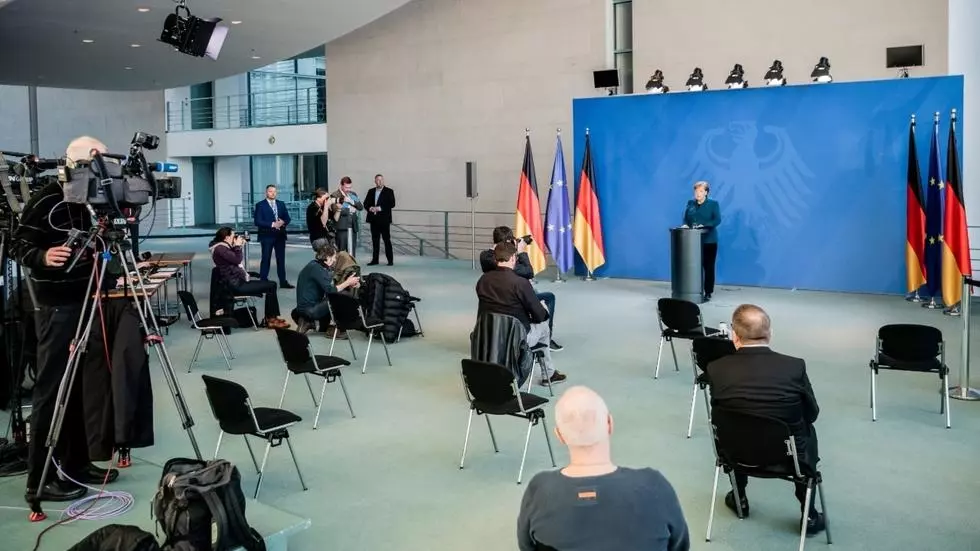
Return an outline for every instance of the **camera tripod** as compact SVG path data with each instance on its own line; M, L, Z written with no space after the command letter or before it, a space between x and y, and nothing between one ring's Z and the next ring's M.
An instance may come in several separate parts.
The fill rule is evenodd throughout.
M48 449L37 492L31 506L30 520L39 521L46 518L40 507L40 498L50 468L53 462L53 454L59 439L69 399L79 366L87 348L89 338L94 321L99 314L103 280L110 260L115 257L120 261L126 283L126 296L132 300L146 334L144 342L155 350L183 427L188 436L196 457L202 460L202 455L192 429L194 423L180 387L156 319L152 312L149 293L138 275L135 282L129 273L136 270L136 261L131 248L128 229L116 229L101 222L92 232L95 249L95 256L86 293L86 298L70 349L68 363L57 393L51 426L45 444Z
M24 320L24 300L23 289L26 284L30 292L29 280L22 277L21 266L9 256L10 236L13 230L14 218L10 212L10 217L0 222L0 285L0 315L2 319L3 342L6 366L8 371L10 394L7 401L10 408L10 417L7 429L10 439L5 446L0 447L0 474L5 476L26 471L27 451L27 425L24 419L22 409L23 404L21 387L27 363L27 331L22 331Z

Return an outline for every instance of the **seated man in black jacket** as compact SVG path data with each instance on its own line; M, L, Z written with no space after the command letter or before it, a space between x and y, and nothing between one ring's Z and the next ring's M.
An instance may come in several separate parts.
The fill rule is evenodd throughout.
M736 309L732 319L733 341L737 350L735 354L724 357L709 364L707 369L710 385L712 405L780 419L793 430L801 458L815 468L819 459L816 434L813 425L817 418L819 409L802 359L776 353L770 349L770 318L763 309L755 305L743 304ZM807 535L818 534L825 527L823 516L814 509L812 499L808 507L803 505L807 488L803 485L796 485L796 496L804 510L808 510ZM735 479L739 492L743 514L748 517L749 505L745 491L748 477L736 471ZM724 500L730 510L737 511L733 492L729 492Z
M518 319L528 331L526 339L529 347L541 343L546 344L550 342L550 329L546 322L550 313L536 296L528 280L517 275L514 270L517 260L517 247L511 242L504 242L497 245L493 251L496 264L495 269L485 272L476 284L476 292L479 300L478 318L487 313L510 315ZM564 381L567 377L553 368L549 349L545 347L543 371L541 384L545 384L544 378L549 379L552 384Z
M517 259L514 268L514 273L533 282L534 274L529 258L525 250L528 244L524 241L516 239L511 228L506 226L497 226L493 232L493 240L494 246L501 243L508 242L515 244L517 248ZM564 348L553 339L553 324L556 298L552 292L536 292L537 298L544 303L548 310L550 315L548 319L549 331L552 336L549 345L551 351L559 351ZM482 252L480 256L481 269L485 273L496 269L497 263L494 257L494 249L490 248Z
M327 294L360 286L360 280L356 275L352 275L340 282L334 282L334 267L338 258L338 253L333 244L326 240L320 239L315 244L315 258L308 263L300 272L297 280L296 293L297 306L295 312L299 315L298 326L298 331L302 333L310 332L317 321L328 321L332 318L327 300ZM339 333L338 338L346 338L346 334Z

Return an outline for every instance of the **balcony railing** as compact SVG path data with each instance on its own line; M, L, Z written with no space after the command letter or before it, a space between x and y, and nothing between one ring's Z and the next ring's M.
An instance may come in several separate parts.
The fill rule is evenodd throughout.
M167 132L178 132L202 129L228 129L326 123L326 100L315 86L287 92L279 91L169 101L166 105Z

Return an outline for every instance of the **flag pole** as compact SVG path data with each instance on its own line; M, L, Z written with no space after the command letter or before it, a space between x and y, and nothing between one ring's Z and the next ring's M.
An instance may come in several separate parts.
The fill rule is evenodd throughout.
M970 341L970 303L969 296L972 292L972 286L979 283L969 278L963 277L963 296L968 300L961 300L961 304L963 323L963 334L961 344L961 367L958 385L952 386L948 388L950 398L968 401L980 400L980 392L970 387L970 368L969 363Z
M920 303L924 300L919 296L919 289L917 288L913 293L906 296L906 300L913 303ZM915 113L911 114L911 126L914 132L915 127L916 123L916 116Z
M961 308L963 301L963 297L969 295L961 295L961 299L960 303L951 305L943 311L943 314L955 317L961 315ZM956 122L957 118L956 109L954 108L951 112L951 118L950 122L951 126L951 132L955 131ZM966 383L962 383L962 374L961 377L961 384L965 384L967 388L969 385L969 373L967 367L966 374ZM964 285L964 290L968 290L970 289L969 285ZM950 169L947 165L947 175ZM962 186L962 179L959 184Z
M928 301L929 302L924 302L921 306L928 309L937 309L942 308L942 304L937 303L935 296L931 296ZM940 120L940 112L934 112L934 126L933 131L934 133L938 132L938 127ZM937 139L936 137L933 137L933 141ZM941 169L940 171L940 178L941 176Z
M556 277L553 283L565 283L565 281L562 277L561 267L558 263L556 258ZM561 133L561 129L560 127L556 129L557 138L560 139ZM564 181L562 185L568 185ZM550 198L550 192L549 193L549 200Z

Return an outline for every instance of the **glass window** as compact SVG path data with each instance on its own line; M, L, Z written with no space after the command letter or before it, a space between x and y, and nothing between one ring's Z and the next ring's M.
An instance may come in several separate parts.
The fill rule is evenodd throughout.
M632 58L633 54L630 52L624 52L615 54L616 66L619 73L619 92L623 94L629 94L633 92L633 65Z
M249 97L251 122L252 126L302 124L325 122L325 58L319 57L286 60L274 63L249 73Z
M620 2L614 4L614 47L616 52L627 51L632 50L632 2Z

